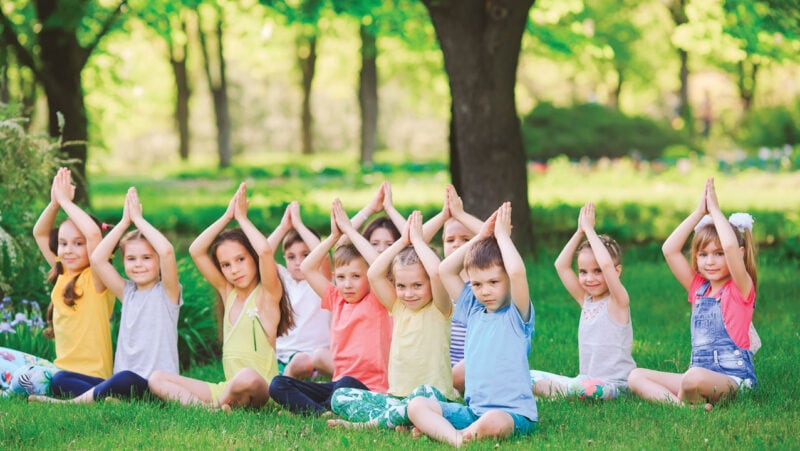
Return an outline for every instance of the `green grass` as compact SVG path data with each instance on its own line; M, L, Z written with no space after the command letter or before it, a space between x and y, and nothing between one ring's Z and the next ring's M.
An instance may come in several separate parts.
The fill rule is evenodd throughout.
M536 435L499 442L502 448L519 449L542 448L569 449L592 447L621 449L684 448L738 449L797 448L800 390L794 380L800 364L796 298L798 265L775 260L775 252L767 251L760 258L760 283L755 323L765 345L754 358L760 389L707 413L702 409L686 409L644 402L630 396L609 402L566 400L539 400L539 430ZM291 416L273 404L258 412L235 412L229 415L197 409L186 409L156 401L78 406L28 404L22 399L0 400L0 449L36 448L189 448L410 449L440 447L426 438L415 442L409 435L385 431L344 431L327 429L322 419ZM672 277L663 261L649 249L632 249L625 255L623 281L630 293L634 331L634 356L639 366L671 371L685 371L689 354L689 309L684 291ZM532 367L573 375L578 370L577 329L579 310L558 281L552 263L558 249L542 250L537 259L527 261L536 314L536 329L531 356ZM186 375L217 381L222 375L220 364L192 368ZM489 440L471 448L490 449L497 443Z

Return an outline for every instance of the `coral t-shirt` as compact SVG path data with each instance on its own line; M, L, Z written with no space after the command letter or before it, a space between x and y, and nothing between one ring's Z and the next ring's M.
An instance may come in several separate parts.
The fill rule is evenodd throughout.
M332 311L331 328L331 349L334 366L333 380L337 380L344 376L351 376L362 382L372 391L386 393L388 389L388 366L392 327L388 313L371 289L361 301L349 304L339 293L335 285L330 283L321 301L321 308Z
M720 300L723 319L726 330L731 338L737 346L743 349L750 349L750 342L749 331L754 309L755 291L755 286L746 299L731 277L726 283L721 290L722 295ZM693 306L696 296L696 292L707 280L698 273L695 275L688 292L688 300Z

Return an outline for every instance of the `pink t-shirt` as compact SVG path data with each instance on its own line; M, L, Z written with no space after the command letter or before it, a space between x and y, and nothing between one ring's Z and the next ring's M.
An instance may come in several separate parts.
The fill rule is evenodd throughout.
M746 300L732 278L727 281L722 290L721 303L721 307L723 319L726 330L731 338L737 346L743 349L750 349L750 345L749 330L754 309L755 289L751 290L750 294ZM697 290L707 281L699 273L695 275L688 292L688 301L693 304L695 300Z
M388 313L371 290L359 303L347 303L339 293L335 285L330 284L321 300L321 308L332 311L331 328L331 348L334 366L333 381L345 376L355 377L363 383L372 391L383 393L388 392L388 366L392 327Z

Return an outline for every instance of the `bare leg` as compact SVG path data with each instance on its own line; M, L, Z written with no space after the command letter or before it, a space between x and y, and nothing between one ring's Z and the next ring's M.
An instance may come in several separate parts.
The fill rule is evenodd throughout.
M442 410L438 402L424 397L418 397L411 400L408 406L408 415L415 427L415 437L418 433L422 433L436 440L445 442L456 447L460 447L463 439L460 431L456 430L443 416Z
M505 438L510 436L514 430L514 422L512 416L501 410L490 410L482 415L477 421L461 431L463 443L488 437L491 438Z
M161 371L155 371L152 375L148 382L149 388L155 395L164 400L174 400L179 402L183 405L198 405L211 406L212 402L211 392L207 383L202 381Z
M377 420L373 420L366 422L351 422L341 419L330 419L325 423L329 426L334 427L341 427L349 429L371 429L380 427Z
M45 396L41 395L31 395L27 398L29 402L61 403L94 403L94 388L85 392L79 396L71 399L59 399Z
M682 400L678 395L681 389L681 382L684 375L679 373L671 373L639 368L632 370L628 378L628 383L629 389L641 398L648 400L681 404Z
M738 387L733 379L723 374L719 373L703 368L693 367L683 374L680 385L679 398L692 404L709 402L712 405L717 403L721 398L730 396L731 397L735 396ZM706 406L708 411L711 406Z
M313 361L310 354L299 352L294 355L289 363L284 370L283 375L297 379L305 380L310 378L314 369Z
M465 385L465 369L464 362L463 360L458 363L452 368L453 386L460 394L464 395Z
M329 348L321 348L314 351L312 358L314 368L318 369L318 372L327 377L332 377L334 371L334 367L331 352Z
M242 407L259 408L265 405L269 400L269 386L264 378L252 368L243 368L232 378L220 397L219 402L222 409L226 411L226 407Z
M557 381L545 379L537 382L532 387L534 395L541 397L566 397L568 393L567 387Z

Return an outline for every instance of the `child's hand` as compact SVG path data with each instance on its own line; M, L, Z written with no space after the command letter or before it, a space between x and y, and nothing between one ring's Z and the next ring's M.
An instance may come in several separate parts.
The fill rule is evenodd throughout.
M71 184L71 173L69 169L61 167L57 173L54 179L52 191L56 201L59 205L67 202L71 202L74 198L75 186Z
M708 212L707 197L708 197L709 183L713 183L710 177L706 182L703 192L697 207L696 211L702 215L704 215Z
M422 215L419 210L415 210L409 217L407 222L406 227L408 231L408 235L409 243L424 243L423 233L422 228Z
M495 237L510 237L512 228L511 223L511 202L504 202L496 213L496 218L494 228L494 233Z
M331 237L338 239L342 234L342 233L337 224L336 202L339 199L335 199L331 207Z
M587 232L595 229L595 207L593 203L589 202L583 207L581 209L580 228L581 226L582 231Z
M498 211L495 211L483 224L478 234L481 239L490 237L494 235L494 231L497 218L498 214Z
M458 217L464 213L463 201L458 194L452 184L448 184L446 187L446 201L448 208L450 217L458 219Z
M392 198L391 186L388 181L384 181L381 187L383 192L383 196L382 207L384 211L389 212L394 208Z
M713 178L708 178L706 185L706 208L709 213L719 211L720 209L714 185L714 181Z
M375 195L366 208L370 211L370 215L379 212L383 209L384 198L385 194L384 189L384 184L381 185Z
M143 208L138 197L138 191L132 186L128 191L126 197L125 206L123 212L123 221L126 219L135 223L143 218Z
M289 225L291 227L295 227L304 225L303 224L300 212L299 202L293 200L287 208L287 214L290 220Z
M336 223L337 227L341 233L345 233L345 232L353 227L347 215L339 198L337 198L333 201L332 208L332 216Z

